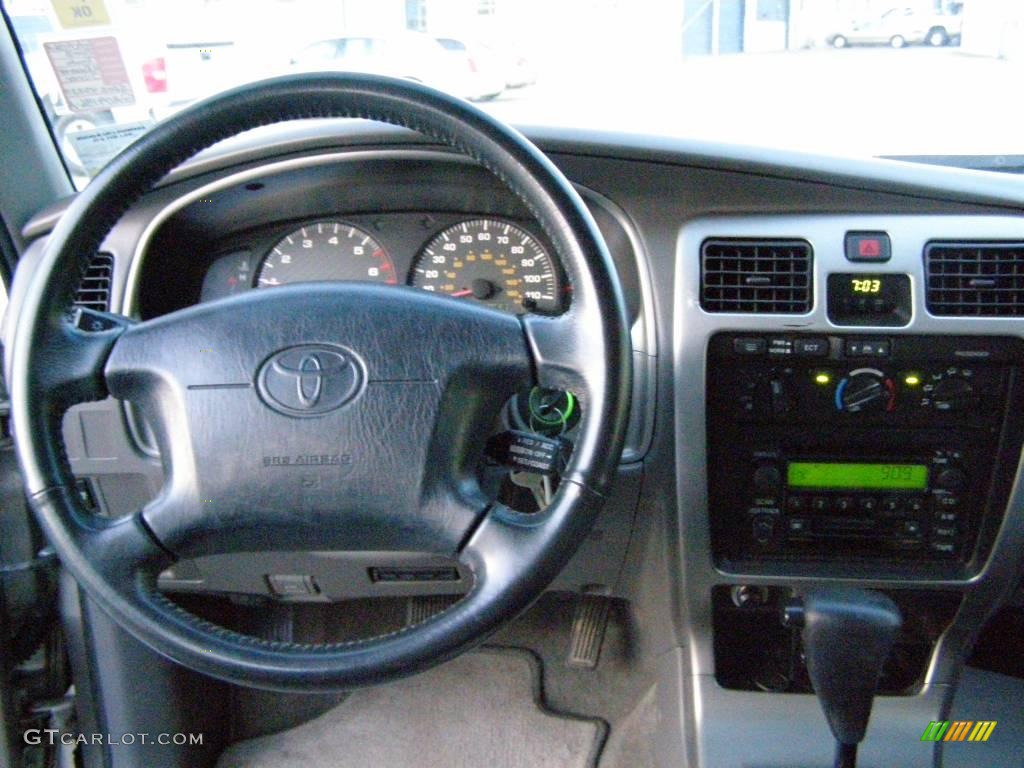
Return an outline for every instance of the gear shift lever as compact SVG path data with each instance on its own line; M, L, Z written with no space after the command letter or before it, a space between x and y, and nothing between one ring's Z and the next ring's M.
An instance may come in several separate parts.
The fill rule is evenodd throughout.
M830 728L837 741L835 768L854 768L858 745L864 738L880 674L902 623L902 617L893 601L883 594L860 589L838 587L806 591L801 600L786 607L783 618L784 625L802 628L802 640L810 680L823 709Z

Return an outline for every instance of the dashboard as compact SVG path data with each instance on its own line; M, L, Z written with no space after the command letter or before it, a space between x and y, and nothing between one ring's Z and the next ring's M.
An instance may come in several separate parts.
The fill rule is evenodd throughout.
M1024 195L1017 180L892 162L841 160L647 138L536 130L530 136L575 184L603 233L622 282L629 314L634 370L631 422L618 482L591 534L553 588L600 589L629 600L646 620L643 640L657 650L662 696L673 700L677 752L696 754L701 764L732 766L757 753L769 764L827 763L814 736L772 737L795 722L821 721L814 697L790 694L783 708L766 702L763 676L743 666L751 658L784 655L766 618L795 589L812 584L856 583L888 592L916 627L901 642L904 662L887 683L863 754L878 764L931 765L905 734L938 717L973 637L996 606L1012 598L1024 561L1024 488L1020 476L1020 398L1024 329L1016 310L967 310L971 297L1024 274ZM124 217L101 248L109 257L109 308L146 319L246 291L309 280L374 280L405 290L430 290L506 312L559 313L571 306L572 291L545 234L521 203L484 170L405 131L323 121L258 132L206 153L174 173ZM109 401L79 407L64 420L70 462L103 515L132 511L156 495L164 479L154 441L121 405ZM249 563L254 579L229 562L181 563L164 581L179 591L256 592L273 563ZM373 584L345 597L444 593L443 585ZM59 208L43 212L25 228L38 252ZM341 580L358 581L367 563L331 561ZM967 261L995 244L1002 254ZM754 725L737 734L737 718Z

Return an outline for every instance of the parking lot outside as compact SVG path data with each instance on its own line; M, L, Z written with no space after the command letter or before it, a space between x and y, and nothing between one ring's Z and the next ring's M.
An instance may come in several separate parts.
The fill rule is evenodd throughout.
M816 152L862 155L1024 154L1024 104L1018 96L1024 77L1024 62L969 54L957 48L908 48L899 50L878 47L841 50L819 49L773 53L697 57L650 72L594 62L576 69L550 73L529 90L509 92L487 108L511 122L601 126L609 130L643 131L739 143L752 143Z
M948 23L951 36L929 42L908 38L901 44L857 45L850 30L875 23L890 0L801 0L764 6L780 13L761 17L761 4L707 0L638 0L634 3L606 0L429 1L372 0L215 0L87 0L106 13L104 24L66 26L48 0L2 0L22 38L27 64L79 187L114 152L148 126L214 91L270 76L303 71L350 69L417 78L475 100L502 119L522 126L550 124L685 137L844 155L1024 155L1020 130L1024 109L1017 95L1024 78L1024 11L996 0L972 0L960 15L932 15L957 5L953 0L906 0L923 5L927 20ZM60 81L59 62L74 59L69 46L100 37L105 50L117 46L129 97L108 107L84 112ZM845 29L851 38L836 48L836 31Z

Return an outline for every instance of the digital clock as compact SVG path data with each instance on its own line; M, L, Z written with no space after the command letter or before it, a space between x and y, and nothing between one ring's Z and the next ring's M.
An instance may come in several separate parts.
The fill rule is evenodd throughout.
M856 326L902 326L909 322L911 315L911 302L910 279L908 275L892 273L859 273L848 272L829 274L827 289L827 305L829 319L837 325Z
M853 278L851 281L852 290L854 293L873 294L877 294L881 292L882 288L882 280L875 278L861 279Z

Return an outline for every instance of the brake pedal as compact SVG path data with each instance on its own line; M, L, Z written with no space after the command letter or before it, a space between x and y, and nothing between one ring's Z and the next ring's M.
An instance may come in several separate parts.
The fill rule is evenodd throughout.
M427 596L416 596L408 599L406 605L406 619L405 626L408 628L424 622L433 616L444 611L452 605L460 598L456 595L429 595Z
M612 602L609 597L595 592L585 592L579 597L574 614L571 630L571 636L567 664L571 667L593 669L597 666L605 636Z

